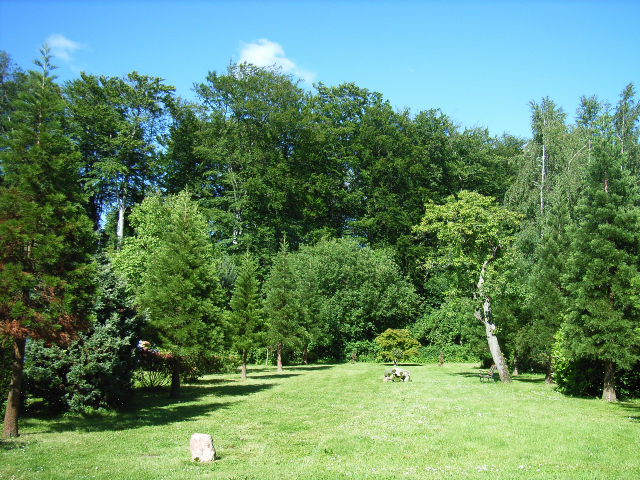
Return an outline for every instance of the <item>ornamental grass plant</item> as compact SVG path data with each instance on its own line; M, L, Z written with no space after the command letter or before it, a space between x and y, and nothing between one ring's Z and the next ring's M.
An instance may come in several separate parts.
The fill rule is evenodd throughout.
M132 406L126 411L52 417L22 416L19 439L0 442L0 479L187 479L200 478L223 479L451 478L516 479L631 479L640 478L640 401L609 403L593 398L567 398L545 383L543 375L525 374L513 378L512 384L480 383L476 364L401 365L410 370L413 382L382 382L385 364L289 366L279 375L273 367L249 367L247 380L241 383L239 374L213 375L183 387L180 400L169 400L167 390L139 391ZM219 459L213 463L191 462L189 443L191 433L211 434Z

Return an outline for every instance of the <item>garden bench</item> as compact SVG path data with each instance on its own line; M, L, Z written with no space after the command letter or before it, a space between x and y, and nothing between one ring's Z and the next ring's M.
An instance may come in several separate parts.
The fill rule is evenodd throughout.
M488 371L482 371L479 373L480 379L481 382L485 381L483 380L485 379L489 380L490 378L493 382L493 375L495 371L496 367L495 363Z

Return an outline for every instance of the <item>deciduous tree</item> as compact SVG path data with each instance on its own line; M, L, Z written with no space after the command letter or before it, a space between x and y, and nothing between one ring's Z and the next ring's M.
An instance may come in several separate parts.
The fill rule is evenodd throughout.
M497 337L498 330L493 319L491 307L491 294L485 286L489 267L503 252L507 248L518 225L520 216L497 205L494 199L473 192L461 191L457 197L450 196L443 205L427 204L426 211L421 223L414 230L425 235L428 242L433 242L434 247L429 256L423 260L426 269L453 269L458 280L451 286L451 293L460 293L472 296L475 306L475 316L485 327L487 340L494 362L498 369L502 382L510 382L510 376Z

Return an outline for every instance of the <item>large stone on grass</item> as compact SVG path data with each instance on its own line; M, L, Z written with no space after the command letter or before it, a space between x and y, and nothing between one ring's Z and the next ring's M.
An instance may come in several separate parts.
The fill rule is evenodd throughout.
M212 437L207 434L196 433L191 436L190 445L192 460L198 460L201 462L207 462L214 461L215 459L216 452L212 442Z

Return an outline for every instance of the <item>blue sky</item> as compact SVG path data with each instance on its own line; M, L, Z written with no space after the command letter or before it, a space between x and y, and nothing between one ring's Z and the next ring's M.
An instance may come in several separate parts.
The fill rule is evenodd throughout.
M565 110L572 121L581 95L596 95L615 104L622 89L630 82L640 88L640 1L401 1L210 1L58 1L0 0L0 45L22 69L29 69L43 42L48 41L54 50L60 81L76 77L79 71L118 77L135 70L142 74L165 78L184 97L193 99L192 84L204 81L208 71L224 72L230 62L249 60L256 64L281 64L284 71L304 80L310 90L314 81L336 86L346 81L382 94L395 108L409 107L413 113L437 107L462 126L488 128L491 134L530 135L528 103L548 96Z

